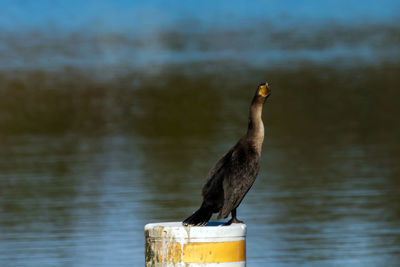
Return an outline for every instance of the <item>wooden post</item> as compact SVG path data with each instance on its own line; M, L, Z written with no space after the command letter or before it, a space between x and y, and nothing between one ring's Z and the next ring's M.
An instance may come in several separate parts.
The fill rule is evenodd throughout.
M169 222L165 223L153 223L145 225L145 237L146 241L145 248L145 255L146 267L171 266L171 267L182 266L188 267L201 266L205 266L234 267L245 266L246 256L246 247L245 243L246 229L246 224L232 224L226 227L221 223L211 222L204 226L183 226L181 222Z

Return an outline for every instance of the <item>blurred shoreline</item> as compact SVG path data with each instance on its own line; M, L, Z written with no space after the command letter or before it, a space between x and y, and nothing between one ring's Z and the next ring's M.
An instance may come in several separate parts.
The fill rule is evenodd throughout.
M281 137L290 136L304 125L308 125L308 132L322 135L321 131L356 131L366 135L365 129L376 134L383 133L394 135L398 133L399 128L395 127L399 108L397 104L400 82L400 64L384 63L368 66L339 68L328 65L305 64L301 67L292 69L267 69L221 63L217 64L170 65L157 72L130 71L123 75L113 76L85 73L79 69L67 68L63 71L50 71L40 70L0 73L0 132L2 136L26 134L63 134L74 133L88 135L110 135L124 133L133 133L142 136L164 135L177 137L202 135L215 123L231 123L238 125L245 123L247 116L247 103L255 85L261 81L268 80L274 88L273 95L276 99L270 108L275 117L268 123L282 130ZM209 121L208 117L213 117L215 121ZM239 119L241 123L234 123Z

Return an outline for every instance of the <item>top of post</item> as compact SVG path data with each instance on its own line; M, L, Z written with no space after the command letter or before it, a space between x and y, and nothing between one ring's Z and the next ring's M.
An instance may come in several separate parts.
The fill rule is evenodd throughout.
M161 222L159 223L150 223L145 226L145 232L147 237L154 238L164 238L168 236L178 239L190 239L193 243L197 238L200 242L203 239L225 239L245 237L246 233L246 225L241 223L239 224L224 225L224 223L216 222L210 222L203 226L183 226L181 222Z

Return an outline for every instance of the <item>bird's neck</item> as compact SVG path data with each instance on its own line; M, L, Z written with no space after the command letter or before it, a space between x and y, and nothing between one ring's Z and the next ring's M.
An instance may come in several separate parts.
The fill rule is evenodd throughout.
M262 142L263 144L264 136L264 125L262 119L262 115L263 103L255 103L253 102L250 108L249 121L248 129L246 137L250 142L258 153L261 154Z

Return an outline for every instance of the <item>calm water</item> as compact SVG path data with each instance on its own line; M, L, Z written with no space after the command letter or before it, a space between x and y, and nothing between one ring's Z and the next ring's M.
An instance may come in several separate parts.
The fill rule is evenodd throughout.
M23 1L17 7L9 3L9 12L18 18L18 23L10 23L5 15L0 21L0 266L144 266L143 227L147 222L180 221L192 213L201 202L200 191L208 170L246 131L249 104L257 84L266 80L271 83L272 95L265 106L264 117L266 132L260 174L238 211L238 217L248 225L247 246L247 266L400 266L400 104L400 50L400 28L390 20L392 13L370 3L352 15L345 10L341 17L326 6L309 18L310 8L285 13L286 5L274 4L275 18L286 18L283 23L259 20L237 27L252 11L243 9L240 5L225 10L221 19L205 7L191 20L183 15L194 11L188 6L179 7L174 1L167 8L172 16L160 16L157 23L143 23L160 10L159 3L149 7L139 21L148 28L128 27L129 10L137 8L122 1L105 22L98 23L95 16L104 14L106 7L83 6L82 14L71 21L66 18L75 11L76 3L59 7L51 6L40 18L26 16L35 7ZM369 13L374 20L367 23L360 18ZM63 18L54 25L45 23L54 20L54 16Z

